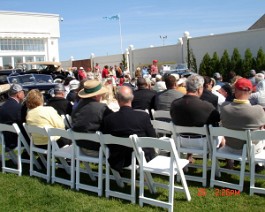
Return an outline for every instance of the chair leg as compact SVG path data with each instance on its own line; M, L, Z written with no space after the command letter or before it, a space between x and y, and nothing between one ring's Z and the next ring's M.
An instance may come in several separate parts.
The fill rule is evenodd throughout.
M170 210L167 210L173 212L174 198L174 174L172 173L170 173L169 180L169 194L168 198L169 204L170 205L168 209Z
M77 155L76 164L76 190L79 190L80 178L80 160L79 160Z
M203 162L202 177L203 182L202 185L204 187L206 187L207 181L207 155L206 151L203 155Z
M254 193L252 188L256 187L255 186L255 164L254 160L251 160L251 162L250 167L251 165L250 169L251 167L250 176L250 195L253 195Z
M212 161L211 172L210 187L213 188L214 187L214 183L216 174L217 166L218 161L216 157L212 157Z

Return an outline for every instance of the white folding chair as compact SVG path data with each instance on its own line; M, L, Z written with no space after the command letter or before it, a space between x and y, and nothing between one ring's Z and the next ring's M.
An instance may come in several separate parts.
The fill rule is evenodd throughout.
M66 129L70 129L72 126L72 119L70 115L68 114L63 115L65 114L61 115L62 118L66 127L68 128Z
M48 138L48 135L46 127L40 127L29 125L25 123L23 123L23 125L30 139L30 176L34 176L39 177L44 179L48 182L50 182L51 154L51 144ZM32 135L34 134L37 134L42 136L47 137L48 142L47 147L47 149L40 148L36 145L34 143ZM43 173L34 169L34 161L36 160L35 153L37 154L42 162L46 169L46 173ZM47 160L45 157L46 154Z
M23 149L29 154L29 146L20 130L20 129L16 123L11 124L13 125L1 124L0 125L0 136L2 147L2 171L3 173L8 172L18 174L20 177L22 173L22 163L29 163L29 160L25 159L22 159L21 156ZM6 152L5 140L4 137L3 132L9 132L17 134L17 147L13 150ZM17 165L17 169L9 167L6 166L6 155ZM40 167L39 163L35 160L35 165L39 167L40 169ZM17 154L16 155L15 150L17 150Z
M137 135L130 136L134 142L134 147L136 156L139 163L140 169L140 186L139 203L142 208L144 202L145 203L165 208L169 211L173 211L174 199L174 191L185 191L186 199L190 202L191 198L190 194L183 171L183 169L189 162L188 160L179 158L177 150L173 139L162 139L146 137L137 137ZM169 184L154 183L153 187L154 186L158 186L163 188L168 189L168 202L163 201L159 200L153 199L144 195L144 179L145 173L152 173L169 177ZM159 155L154 158L148 162L146 161L144 152L142 148L158 148L170 152L170 157ZM175 185L175 175L179 175L181 180L182 186Z
M74 138L76 153L75 152L76 160L76 188L77 190L81 189L97 193L99 195L97 196L102 196L103 190L103 156L102 147L100 147L99 151L94 151L95 155L91 154L92 155L85 154L81 151L79 146L75 144L77 140L86 140L90 142L93 142L100 143L98 133L90 133L76 132L72 131L73 138ZM82 183L81 184L80 178L80 174L81 172L89 175L89 176L92 181L96 181L97 179L97 186L90 185ZM98 164L98 172L92 171L92 170L89 164ZM80 168L80 162L83 162L85 169Z
M126 178L122 178L118 171L111 169L108 160L110 154L109 149L107 145L113 144L128 147L133 149L133 143L131 139L129 138L125 138L113 136L109 134L101 134L100 132L100 141L103 151L105 155L106 163L106 187L105 194L108 199L110 195L111 196L131 201L133 203L135 203L135 199L136 169L136 160L134 154L134 152L132 152L132 158L131 165L127 167L123 168L129 170L130 170L131 174L130 179ZM110 185L110 180L113 176L116 182L119 187L124 187L124 182L130 184L131 188L130 194L129 194L115 190L111 190ZM113 175L111 178L110 169Z
M225 146L220 148L217 147L218 141L217 137L222 136L239 139L244 141L247 143L248 141L248 132L246 129L245 131L233 130L222 127L212 127L210 124L209 129L209 131L212 144L213 148L212 157L212 163L211 174L210 187L218 186L243 191L243 187L245 174L245 167L247 159L247 144L244 144L242 151L242 153L233 153L226 148ZM241 162L240 171L223 168L219 168L218 159L220 158L234 160L239 161ZM238 184L234 183L227 182L224 178L220 178L220 180L216 180L216 175L219 176L221 172L238 175L240 176L239 182Z
M265 175L255 173L255 165L258 163L263 163L264 166L265 164L265 149L262 149L260 153L255 154L255 150L253 142L254 141L265 140L265 130L256 130L254 131L249 131L249 139L250 137L248 148L249 146L250 170L250 195L252 195L255 193L265 194L265 188L263 187L258 187L256 184L256 178L265 178Z
M151 123L156 132L157 137L162 137L162 136L166 137L168 134L168 136L172 136L172 124L173 123L164 121L156 120L151 120Z
M154 120L170 121L171 121L171 118L170 111L161 110L157 110L151 109L151 113Z
M52 170L51 181L52 183L57 182L66 185L71 186L69 187L74 188L75 182L75 151L73 141L72 134L69 130L53 128L48 128L47 131L49 138L49 142L51 143L52 147ZM61 148L57 145L56 139L58 139L58 135L59 136L63 138L68 139L72 141L72 145L67 145ZM56 170L57 166L64 169L69 175L70 173L70 180L56 176ZM56 158L58 158L61 164L62 165L57 165L56 160ZM65 159L70 159L70 166L66 160Z
M211 155L211 145L207 126L205 125L202 127L179 126L173 124L173 137L176 143L177 151L178 149L179 154L183 153L187 154L191 153L194 157L198 157L202 158L202 165L189 163L190 164L186 167L198 168L202 168L202 176L196 176L185 174L185 176L187 180L201 182L204 187L207 185L207 163L208 161L207 154ZM202 146L191 146L193 145L187 146L183 145L185 141L182 142L183 138L184 135L186 140L187 139L188 139L192 141L192 138L196 138L201 139L202 143Z

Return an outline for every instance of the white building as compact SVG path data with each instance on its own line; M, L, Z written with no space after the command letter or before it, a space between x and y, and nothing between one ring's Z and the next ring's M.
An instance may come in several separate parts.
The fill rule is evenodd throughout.
M0 11L0 66L4 68L17 67L19 63L25 62L42 61L59 61L59 53L58 42L60 35L60 23L61 19L58 14L52 14L32 13L24 12L4 11Z

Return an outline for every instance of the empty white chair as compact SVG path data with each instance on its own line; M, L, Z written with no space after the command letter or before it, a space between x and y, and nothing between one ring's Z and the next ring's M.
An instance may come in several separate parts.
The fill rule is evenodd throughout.
M243 191L243 187L245 174L245 166L247 158L247 148L248 136L248 132L246 129L245 131L233 130L222 127L215 127L209 126L209 131L212 144L213 148L212 157L212 165L211 172L210 187L218 186ZM221 148L217 148L218 141L217 136L222 136L234 138L242 140L246 142L244 145L241 153L233 153L226 148L225 146ZM218 160L220 158L234 160L239 161L241 162L240 171L233 170L219 167ZM220 176L221 171L230 174L235 174L240 176L239 184L227 182L224 178L220 178L220 180L216 180L216 175Z
M250 162L250 177L251 175L250 182L250 195L252 195L255 193L265 194L265 188L259 187L257 186L255 182L256 178L265 178L265 175L257 174L255 171L255 165L258 163L263 163L261 164L265 165L265 151L263 148L260 153L255 154L255 147L252 141L254 141L265 140L265 130L257 130L253 131L249 131L250 138L248 148L249 146Z
M183 153L187 154L189 153L193 154L193 157L201 157L202 159L202 165L196 164L189 164L188 167L198 168L202 168L202 176L196 176L185 174L186 180L201 182L204 187L206 186L207 182L207 163L208 161L207 154L211 155L211 147L209 135L207 126L205 125L202 127L195 127L181 126L173 125L173 137L176 143L177 151L178 149L179 154ZM201 145L196 145L196 143L200 143L198 141L194 141L195 145L187 145L186 146L185 141L193 141L191 140L195 138L201 140Z
M109 134L100 134L100 141L106 160L106 183L105 194L108 199L110 195L111 196L131 201L133 203L135 203L135 194L136 166L136 160L134 154L134 152L132 152L132 157L131 166L127 167L124 168L130 170L131 174L130 179L128 179L122 178L118 172L110 168L110 164L109 166L108 159L110 154L109 149L106 145L114 144L123 146L128 147L133 149L133 143L131 139L129 138L125 138L113 136ZM118 186L123 187L124 187L124 182L126 182L130 184L131 188L130 194L125 193L116 191L117 190L111 190L110 185L110 177L111 179L110 169L116 181Z
M50 182L50 177L51 169L50 171L51 165L51 144L48 138L48 134L46 128L44 127L40 127L29 125L25 123L23 123L23 125L26 131L29 136L30 140L30 176L36 176L44 179L48 182ZM41 148L34 144L33 138L32 136L33 134L37 134L42 136L47 137L48 140L47 149L45 149ZM37 154L42 162L46 169L46 173L43 173L34 169L34 160L36 160L35 152ZM45 157L46 155L46 159Z
M95 142L99 144L100 144L99 137L98 133L88 133L76 132L72 131L73 138L74 138L76 153L75 152L76 162L76 188L77 190L81 189L97 193L99 195L97 196L102 196L103 190L103 155L102 148L101 146L98 152L94 151L94 156L92 153L91 155L85 154L81 151L79 146L76 145L76 141L79 140L86 140L91 142ZM80 174L81 172L89 175L89 176L92 181L96 181L97 179L97 186L89 185L80 182ZM92 171L92 170L89 164L92 164L90 163L97 164L98 164L98 172ZM80 162L84 162L85 169L80 168Z
M142 208L144 203L165 208L169 211L173 211L174 199L174 191L180 191L185 192L186 199L189 201L191 200L190 192L189 191L183 171L183 169L189 162L188 160L179 158L175 144L173 139L162 139L146 137L137 137L136 135L130 136L134 142L134 146L136 157L139 162L140 170L140 186L139 203ZM153 186L159 186L163 188L168 189L168 202L158 200L148 197L144 196L144 177L146 173L168 176L169 178L169 184L164 184L154 183ZM170 157L159 155L152 159L151 161L147 162L145 158L143 148L158 148L170 152ZM174 182L175 182L175 174L180 176L182 186L176 186Z
M69 130L53 128L48 128L47 131L48 129L49 142L51 143L52 147L52 170L51 181L52 183L57 182L66 185L71 186L69 187L74 188L75 182L75 154L73 141L72 134ZM68 181L67 179L56 176L56 166L57 168L56 162L56 158L58 158L61 164L61 167L60 166L58 162L58 167L62 168L65 169L68 174L70 174L70 178ZM68 139L72 141L72 144L60 148L57 143L55 138L59 138L57 137L59 136L63 138ZM68 162L64 159L70 159L69 162ZM70 165L68 164L70 161Z
M172 134L172 124L173 123L164 121L156 120L151 120L152 125L156 132L157 137L168 136L170 137Z
M17 124L15 123L11 125L4 124L0 124L0 136L2 147L2 171L3 173L8 172L18 174L20 177L22 173L22 162L29 163L29 160L21 158L21 154L23 150L27 152L29 155L29 146L19 128ZM3 132L9 132L17 134L17 146L16 151L17 149L17 154L13 151L15 150L10 150L7 154L14 163L17 164L17 169L9 167L6 166L6 154L5 141L4 137ZM35 161L36 166L40 167L39 163L35 160L34 163Z
M170 111L161 110L157 110L151 109L151 113L154 120L156 120L169 121L167 122L171 121Z

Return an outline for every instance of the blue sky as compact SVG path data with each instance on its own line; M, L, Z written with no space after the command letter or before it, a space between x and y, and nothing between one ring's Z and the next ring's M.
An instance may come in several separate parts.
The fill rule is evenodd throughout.
M82 0L1 0L1 10L46 13L58 14L65 20L60 24L61 37L59 43L59 48L60 60L68 60L72 56L76 59L87 59L93 53L97 56L102 56L122 53L121 52L119 22L112 20L104 20L103 17L120 14L121 28L123 44L123 52L131 43L136 48L146 48L151 45L156 46L160 46L164 43L160 36L168 36L164 41L165 45L171 45L176 44L185 31L189 31L191 37L197 37L212 34L218 34L230 32L243 31L247 29L259 19L265 12L265 0L195 0L191 1L167 0Z

